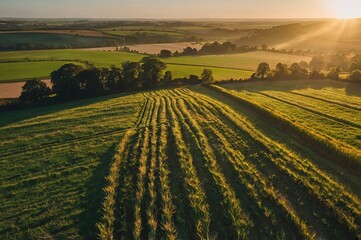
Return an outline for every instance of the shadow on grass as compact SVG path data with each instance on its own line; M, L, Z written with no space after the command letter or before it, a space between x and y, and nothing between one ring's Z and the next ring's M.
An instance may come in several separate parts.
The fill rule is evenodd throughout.
M113 146L102 156L102 160L103 159L93 172L92 176L86 184L86 192L84 200L84 207L83 205L84 212L80 214L78 219L79 225L79 232L83 239L98 239L98 230L96 225L101 218L102 212L102 204L105 194L103 190L107 182L106 177L109 171L110 165L114 156L117 142L111 145Z

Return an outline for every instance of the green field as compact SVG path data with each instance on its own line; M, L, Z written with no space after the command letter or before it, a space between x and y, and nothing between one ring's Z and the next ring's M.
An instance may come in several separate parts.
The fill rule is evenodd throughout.
M84 36L65 34L53 33L25 32L23 33L19 32L16 33L0 33L0 48L5 47L3 48L19 45L40 45L45 46L49 48L66 48L73 47L71 48L87 47L106 46L110 45L114 45L118 42L113 38L111 36L107 37Z
M138 61L142 59L145 55L131 53L110 51L101 51L79 50L37 50L33 51L20 51L4 52L0 52L0 61L13 60L11 61L20 60L25 60L29 59L32 60L45 60L49 59L54 60L67 60L69 61L74 60L87 61L90 63L100 67L108 67L113 64L119 65L125 61Z
M234 79L238 79L243 78L241 79L249 78L253 73L253 71L242 70L232 69L223 68L211 67L204 67L196 66L188 65L190 66L184 65L174 65L168 64L167 66L167 70L171 70L173 78L183 77L187 77L192 74L193 75L201 76L202 72L203 72L204 68L208 68L212 70L215 80L221 80Z
M254 51L256 52L251 52L235 54L219 55L192 56L173 57L164 60L166 63L187 64L192 65L196 65L215 66L220 67L241 69L255 71L257 67L260 62L265 62L269 63L270 67L274 68L278 62L289 64L296 62L304 61L308 62L312 59L309 57L294 55L277 53L260 51Z
M258 51L238 54L218 55L186 57L175 57L163 59L168 65L168 69L172 71L175 77L187 77L191 74L195 74L200 75L204 68L208 68L212 69L217 80L223 80L232 78L236 79L249 77L257 67L260 62L265 61L269 63L272 68L279 62L290 64L294 62L305 61L309 61L310 58L301 56L285 54ZM21 75L21 79L26 78L25 76L29 69L35 68L36 63L30 60L45 60L50 59L55 60L80 61L84 62L86 61L99 67L108 67L113 64L118 66L125 61L138 61L147 55L110 51L96 51L74 50L42 50L40 51L0 52L0 59L4 62L0 64L0 68L5 69L10 67L9 63L4 63L6 61L27 61L22 64L18 64L14 71L0 72L0 81L16 80L18 75ZM50 65L54 63L43 63L43 68L37 68L36 71L39 77L49 76L49 73L57 69ZM31 74L29 78L35 76L35 74Z
M0 156L1 161L0 212L0 239L38 239L42 237L47 237L49 233L58 239L77 238L93 238L97 235L95 224L99 216L100 203L103 196L104 176L107 171L116 144L123 135L127 128L132 127L143 99L142 94L135 94L130 96L122 95L98 98L53 106L3 113L0 120L0 141L1 145Z
M5 63L0 63L0 82L10 82L19 81L36 77L47 78L49 77L51 72L57 69L61 66L68 62L50 61L46 61L44 62L27 62ZM251 76L253 72L251 71L232 69L209 67L213 72L214 76L216 80L233 79L247 78ZM173 78L179 78L188 77L190 74L200 76L203 71L205 67L193 66L187 66L173 65L169 64L167 70L171 70ZM82 65L82 63L73 62L74 64L78 64Z
M7 82L26 79L37 78L35 77L45 78L49 77L51 72L55 69L59 68L63 65L69 62L59 61L46 61L44 62L41 61L37 62L20 62L4 63L0 63L0 82L4 81ZM75 64L82 65L82 63L76 62L71 62Z
M317 135L323 135L358 154L360 150L360 131L358 118L361 104L360 85L329 81L315 82L305 81L279 82L264 82L229 84L208 87L200 86L167 89L98 98L59 105L9 112L0 119L1 164L0 175L0 238L7 239L94 239L99 235L104 239L136 238L175 239L206 238L229 239L310 239L314 238L335 239L358 239L361 235L361 206L360 165L349 166L342 163L342 159L335 160L331 154L326 154L327 145L312 146L308 139L297 134L298 129L287 131L292 125L303 126ZM335 95L335 99L329 99L327 94ZM340 135L339 129L344 129L345 135ZM351 96L347 103L341 100ZM305 97L308 93L317 98ZM287 120L291 125L281 125ZM282 118L272 118L276 114Z

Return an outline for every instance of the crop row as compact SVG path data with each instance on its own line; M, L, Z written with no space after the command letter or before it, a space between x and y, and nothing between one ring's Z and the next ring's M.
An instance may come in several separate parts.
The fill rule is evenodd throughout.
M340 222L346 223L351 231L353 231L356 235L360 236L360 227L361 215L360 200L355 196L346 190L343 186L339 184L324 172L318 168L309 160L303 159L293 152L272 140L244 121L235 118L238 116L232 116L232 109L227 113L225 112L226 106L218 109L226 114L241 128L250 133L251 136L265 146L272 152L277 155L283 157L274 158L270 158L275 164L297 182L301 183L317 198L324 204L327 209L331 209ZM213 86L211 88L223 94L256 110L256 112L266 111L259 106L233 95L221 88ZM268 112L264 115L268 117L271 113Z
M301 157L281 144L276 142L257 129L240 113L234 111L231 107L206 96L187 89L182 89L154 91L144 94L145 100L134 129L129 131L120 143L110 168L103 206L103 216L98 225L101 239L181 239L185 238L208 239L215 237L238 239L246 239L252 236L260 238L292 238L312 239L319 236L353 236L360 237L361 201L309 160ZM215 86L209 87L239 102L239 97ZM257 112L268 111L253 103L243 100ZM326 227L333 228L331 232L325 231ZM279 120L266 114L268 119Z
M236 92L232 92L218 86L212 85L208 87L230 98L254 111L258 114L268 119L273 123L281 126L288 130L290 133L294 133L306 142L315 147L316 150L343 165L345 165L352 171L361 172L361 158L360 151L355 148L348 145L345 145L336 140L332 138L327 137L313 130L302 125L295 121L291 121L279 112L271 110L262 105L255 101L241 97Z

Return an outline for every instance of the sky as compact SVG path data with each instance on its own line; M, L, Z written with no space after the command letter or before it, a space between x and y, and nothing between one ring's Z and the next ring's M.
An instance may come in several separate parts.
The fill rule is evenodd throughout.
M19 17L42 18L118 18L122 19L127 18L158 19L190 19L213 18L236 18L240 19L249 18L352 18L361 17L361 0L126 0L29 0L0 0L0 17Z

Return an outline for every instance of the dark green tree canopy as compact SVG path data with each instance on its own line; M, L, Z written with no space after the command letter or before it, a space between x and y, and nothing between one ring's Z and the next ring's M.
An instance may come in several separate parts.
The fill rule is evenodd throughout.
M137 87L138 87L139 83L140 65L138 62L131 62L127 61L122 64L123 73L124 81L124 86L125 84L126 88L133 89Z
M81 66L73 64L65 64L57 70L52 72L51 75L51 82L53 85L52 87L54 92L63 97L76 97L80 92L80 85L76 78L77 75L85 69Z
M141 80L142 86L144 86L148 87L155 84L160 81L162 74L163 70L167 69L166 68L166 64L158 59L156 58L146 58L142 60L143 64L141 66Z
M80 84L81 88L81 92L86 96L99 96L103 94L104 94L105 86L105 75L102 69L94 68L90 69L86 69L79 73L76 78Z
M51 89L49 87L48 88L44 82L38 79L27 80L26 82L22 88L22 92L20 96L20 100L23 102L36 102L45 98L51 93Z

